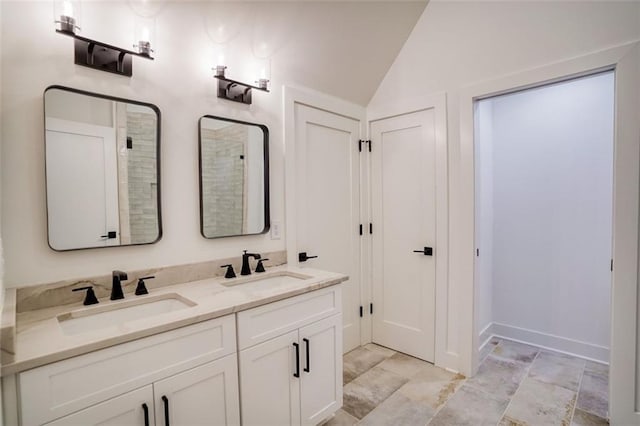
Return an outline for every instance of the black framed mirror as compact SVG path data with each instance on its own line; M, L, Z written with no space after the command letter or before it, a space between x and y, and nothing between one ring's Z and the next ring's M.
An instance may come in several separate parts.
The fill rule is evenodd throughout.
M44 93L46 191L49 247L57 251L156 243L162 236L160 188L160 112L157 106L147 103L113 97L60 86L49 86Z
M269 176L268 149L269 137L268 128L263 125L207 115L200 118L199 124L200 217L201 233L206 239L267 233L270 225L269 210Z

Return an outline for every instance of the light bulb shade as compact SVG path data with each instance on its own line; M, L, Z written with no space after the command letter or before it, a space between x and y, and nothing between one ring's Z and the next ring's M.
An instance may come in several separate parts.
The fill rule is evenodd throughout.
M149 56L155 51L152 47L156 41L155 34L155 18L144 17L136 15L134 25L134 41L133 46L137 49L138 53Z
M268 83L271 79L271 63L270 59L266 58L254 58L254 76L256 84L262 89L267 89Z
M81 10L81 2L78 0L55 0L53 4L54 8L53 12L54 14L54 21L57 30L74 34L80 30Z

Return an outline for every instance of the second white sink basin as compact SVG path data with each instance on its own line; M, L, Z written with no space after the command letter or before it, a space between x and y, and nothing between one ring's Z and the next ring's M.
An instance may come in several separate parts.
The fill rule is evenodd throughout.
M58 315L57 320L64 333L68 335L73 335L88 332L107 327L114 326L141 319L155 316L192 307L195 303L177 294L173 293L160 295L156 297L152 296L130 301L78 310Z
M268 272L264 274L258 273L247 276L240 276L236 278L223 281L221 284L228 287L233 286L251 284L270 285L274 285L297 282L311 278L313 276L287 271L280 271L276 272Z

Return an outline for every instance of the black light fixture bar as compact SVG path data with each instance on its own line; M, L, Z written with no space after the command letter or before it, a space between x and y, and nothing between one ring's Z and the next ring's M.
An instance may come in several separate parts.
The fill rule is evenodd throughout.
M137 56L149 60L154 60L154 58L147 54L132 51L80 36L70 31L56 30L56 32L74 38L75 64L85 66L91 68L126 76L132 76L132 66L131 55Z
M241 103L248 104L252 104L252 89L263 91L269 93L268 89L233 80L223 76L216 75L214 76L218 81L218 97L229 100Z

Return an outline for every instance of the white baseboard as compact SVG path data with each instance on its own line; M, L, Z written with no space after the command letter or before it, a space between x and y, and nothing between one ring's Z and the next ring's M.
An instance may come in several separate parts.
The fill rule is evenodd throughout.
M609 360L609 348L568 338L540 332L532 330L494 322L490 324L481 331L479 338L481 343L479 351L489 342L492 337L500 337L511 340L570 355L602 363L608 364Z

